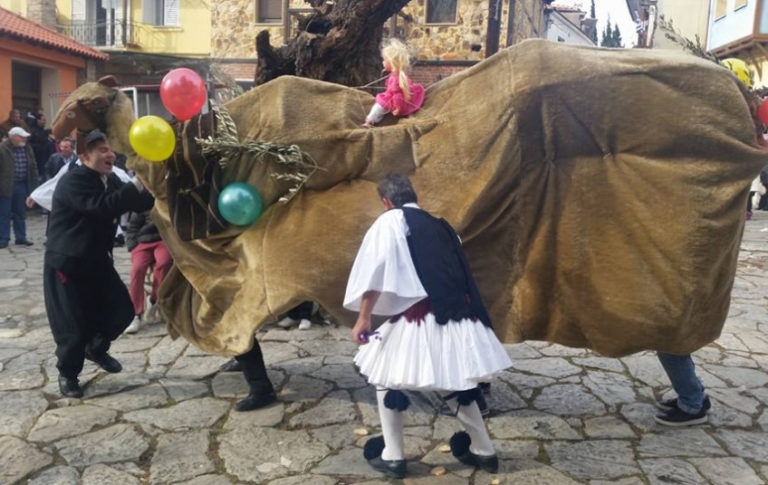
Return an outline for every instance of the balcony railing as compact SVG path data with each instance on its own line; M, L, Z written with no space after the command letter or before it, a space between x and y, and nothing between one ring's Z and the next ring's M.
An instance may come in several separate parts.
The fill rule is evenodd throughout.
M58 26L58 30L65 35L69 36L82 43L92 47L124 47L141 45L141 40L143 28L141 24L133 22L124 22L120 20L103 22L73 21L70 24Z

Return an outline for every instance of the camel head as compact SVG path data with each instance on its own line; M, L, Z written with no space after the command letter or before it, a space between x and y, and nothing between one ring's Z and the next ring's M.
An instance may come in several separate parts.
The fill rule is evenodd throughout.
M111 146L114 151L125 154L130 154L134 152L129 143L128 134L130 127L134 120L132 103L128 97L116 88L118 83L114 76L104 76L96 82L86 83L79 87L69 95L56 115L52 125L53 134L58 140L75 131L77 132L77 147L79 152L85 147L84 139L88 132L94 129L99 129L106 133Z

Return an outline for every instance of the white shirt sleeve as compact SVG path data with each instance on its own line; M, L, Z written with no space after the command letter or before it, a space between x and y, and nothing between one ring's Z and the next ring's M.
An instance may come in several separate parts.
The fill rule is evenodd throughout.
M64 164L54 177L46 181L35 189L29 196L39 205L48 211L52 210L52 199L57 184L61 177L69 171L69 164Z
M359 311L364 293L368 291L377 291L381 293L372 313L378 315L391 316L402 312L417 302L428 296L418 277L411 257L406 238L408 231L406 222L401 210L390 210L379 216L366 234L354 262L348 282L344 302L344 308L354 311Z

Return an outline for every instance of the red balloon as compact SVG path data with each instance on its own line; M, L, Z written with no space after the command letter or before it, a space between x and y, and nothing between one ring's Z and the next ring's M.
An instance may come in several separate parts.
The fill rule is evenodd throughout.
M177 119L182 121L187 120L199 113L207 98L206 88L205 84L198 74L192 70L187 68L179 68L170 71L163 79L160 86L160 94L162 102L168 111L174 115Z
M758 118L768 127L768 98L765 98L760 105L757 110Z

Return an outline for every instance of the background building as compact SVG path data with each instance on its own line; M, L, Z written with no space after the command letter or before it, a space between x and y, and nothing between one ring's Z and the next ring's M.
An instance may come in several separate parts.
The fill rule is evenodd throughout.
M67 93L77 87L79 79L85 79L87 71L95 72L100 64L108 58L107 54L91 48L40 24L25 18L4 8L0 8L0 120L5 120L10 110L16 108L26 112L42 109L50 120L58 109L61 93Z
M588 45L595 46L597 37L596 26L597 19L587 17L587 13L577 8L557 5L553 5L545 9L545 38L550 41L581 45Z
M745 61L751 68L756 87L767 87L768 80L768 0L710 0L709 28L707 38L707 49L718 58L737 57Z
M544 9L553 0L499 0L493 3L486 0L413 0L385 25L385 36L396 36L405 40L416 53L417 65L413 74L419 81L428 83L463 69L503 48L532 37L543 37L546 25ZM233 76L244 86L248 86L254 75L256 52L254 39L261 30L269 30L271 44L277 48L290 36L295 24L295 16L311 11L303 0L222 0L211 4L212 20L211 56L219 68Z

